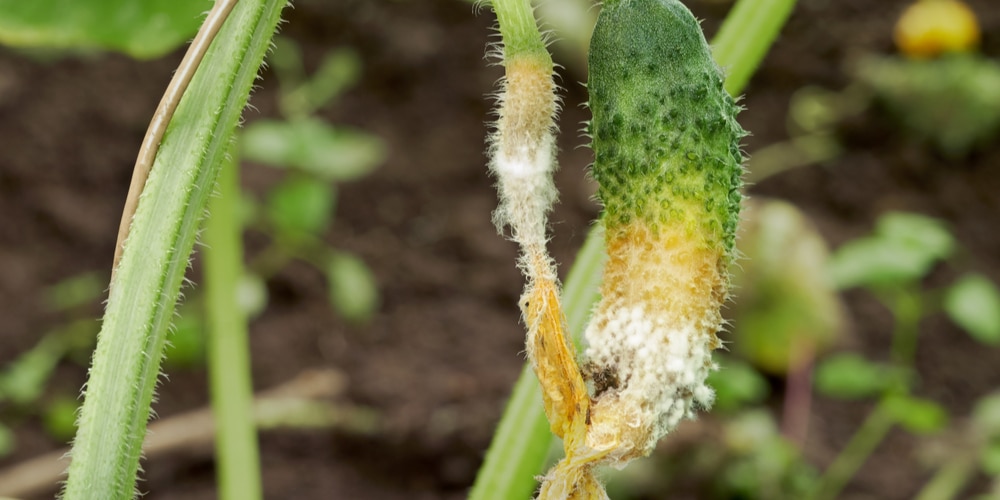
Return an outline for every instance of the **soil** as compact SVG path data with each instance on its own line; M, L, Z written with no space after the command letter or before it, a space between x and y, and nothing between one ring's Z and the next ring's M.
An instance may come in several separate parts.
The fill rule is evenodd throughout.
M360 83L323 112L328 120L369 131L387 141L389 158L374 174L340 187L336 218L326 240L361 257L375 273L381 295L379 311L367 326L353 326L338 318L328 305L322 274L303 264L293 264L268 281L269 307L251 326L254 384L259 390L277 386L309 368L333 368L349 380L343 402L376 409L382 425L374 436L335 430L263 432L261 446L266 498L453 499L465 497L523 360L523 335L516 304L523 280L514 266L516 247L498 236L489 219L496 202L484 155L491 100L501 70L483 58L494 20L465 1L303 0L287 11L283 33L302 44L310 68L331 48L352 47L365 65ZM15 359L66 318L45 306L45 288L83 272L108 270L134 157L151 114L182 52L148 62L105 54L46 61L0 51L0 315L3 319L0 366ZM993 228L1000 211L1000 176L991 171L1000 161L1000 147L990 146L961 161L948 161L903 135L874 111L843 126L844 154L832 161L783 173L749 188L750 195L788 199L808 214L833 247L869 232L878 215L888 210L911 210L941 218L952 227L972 267L1000 282L1000 233ZM747 152L787 138L786 117L790 95L807 84L837 90L848 84L843 63L860 52L891 52L891 27L906 1L801 0L781 37L746 90L741 123L754 134L746 139ZM938 315L924 321L918 355L919 395L941 402L957 419L967 417L975 401L1000 383L1000 350L984 348ZM552 251L565 274L598 211L586 170L592 156L577 131L587 116L581 67L559 69L565 91L557 182L562 194L553 217ZM931 475L915 455L916 439L894 430L855 478L842 498L910 498ZM192 451L147 461L141 488L149 499L215 498L212 456ZM869 411L871 404L842 402L816 397L804 456L819 468L827 466ZM883 360L889 348L891 317L869 294L854 291L846 295L853 331L844 345ZM154 409L161 419L207 404L205 369L169 367ZM0 414L15 425L16 450L0 462L0 469L65 445L45 434L40 419L0 408ZM968 1L982 18L985 54L1000 57L1000 11L988 0ZM65 360L45 395L75 395L86 379L86 363ZM266 72L247 121L277 115L273 74ZM729 7L728 2L691 1L710 36ZM273 170L245 164L244 185L261 193L277 178ZM955 273L947 268L931 276L928 286L947 282ZM259 241L249 238L249 252L260 251ZM666 492L650 491L647 498L666 498Z

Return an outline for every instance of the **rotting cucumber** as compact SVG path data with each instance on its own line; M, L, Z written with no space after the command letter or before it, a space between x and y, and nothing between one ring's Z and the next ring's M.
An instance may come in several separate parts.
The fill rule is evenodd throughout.
M620 464L649 452L657 440L700 407L709 407L714 395L704 380L714 366L710 353L721 344L716 334L723 324L720 309L729 294L729 276L741 203L742 152L738 143L745 133L735 118L740 108L723 87L724 76L714 61L697 19L677 0L605 0L592 38L588 87L593 117L589 127L595 159L591 172L597 182L609 259L605 267L602 299L586 332L585 376L593 382L594 391L588 445L611 450L603 460Z

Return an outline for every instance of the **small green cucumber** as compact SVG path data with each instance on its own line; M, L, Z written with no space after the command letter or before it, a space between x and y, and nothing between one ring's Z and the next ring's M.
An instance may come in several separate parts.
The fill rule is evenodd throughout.
M593 118L590 131L596 156L591 174L599 184L599 197L604 205L604 223L609 229L628 225L637 218L654 227L682 222L701 229L711 244L721 243L731 252L739 215L742 155L738 142L745 134L735 118L739 107L723 87L723 74L714 61L698 22L687 8L677 0L605 0L591 43L589 91Z

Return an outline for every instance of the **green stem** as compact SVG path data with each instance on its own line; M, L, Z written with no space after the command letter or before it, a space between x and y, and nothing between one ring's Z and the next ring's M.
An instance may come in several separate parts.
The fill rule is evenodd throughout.
M166 130L137 209L111 290L89 377L64 495L68 499L124 500L133 498L142 442L168 330L197 231L222 162L286 0L243 0L236 6L209 49Z
M303 234L297 234L293 239L281 234L268 226L260 225L257 229L272 239L269 245L252 259L248 267L254 273L266 281L275 275L293 259L307 263L318 269L325 269L330 259L337 254L322 240L313 235Z
M891 351L892 362L898 367L907 370L913 369L919 335L919 323L924 314L925 310L920 291L911 289L903 289L895 292L882 300L892 309L895 322Z
M840 453L827 469L817 488L816 493L812 496L812 500L823 500L836 498L843 488L868 458L877 446L885 437L896 421L887 406L888 399L883 399L869 415Z
M215 440L219 497L224 500L253 500L262 498L259 458L256 429L253 420L253 398L247 320L237 301L238 287L243 271L242 229L238 214L240 197L238 163L235 159L235 146L219 175L218 187L219 195L210 202L210 216L205 226L203 258L205 263L204 282L208 331L208 364L213 414L217 431Z
M539 384L531 370L525 369L516 383L470 495L470 500L504 500L529 498L536 487L534 476L540 473L552 438L542 406ZM715 53L717 63L728 69L730 75L725 88L734 95L740 93L787 19L795 0L740 0L730 13L718 36ZM570 272L563 291L563 305L567 316L568 328L578 346L591 310L598 297L597 291L605 253L602 233L592 229ZM524 30L528 26L537 31L527 0L508 2L497 0L494 4L501 25L500 29L506 45L508 35L526 40L537 39L541 44L541 35L530 36L521 29L504 29L504 19L513 18ZM737 50L738 40L754 46L756 50ZM507 11L507 4L518 4L514 12ZM506 17L499 17L502 7Z
M976 471L976 456L965 456L949 461L942 466L933 477L921 490L915 500L939 500L956 498Z
M740 0L732 8L712 43L714 56L718 64L726 70L727 76L725 87L733 95L742 92L778 35L796 4L796 0Z
M889 398L910 393L910 376L903 376L890 389L890 393L886 394L827 470L817 489L815 500L835 498L888 433L895 421L888 407ZM919 322L923 313L920 291L906 289L897 291L886 297L882 297L883 301L890 305L894 314L895 324L893 335L892 354L893 365L907 373L912 370L919 332Z
M199 67L208 49L228 17L238 0L223 0L217 2L207 17L180 64L169 84L155 112L141 146L135 165L120 223L112 270L112 282L114 277L140 198L164 135L181 100L186 92L191 80Z
M503 43L504 58L508 59L521 55L533 55L542 57L546 59L550 58L541 34L537 27L532 6L530 0L493 0L491 4L496 14Z

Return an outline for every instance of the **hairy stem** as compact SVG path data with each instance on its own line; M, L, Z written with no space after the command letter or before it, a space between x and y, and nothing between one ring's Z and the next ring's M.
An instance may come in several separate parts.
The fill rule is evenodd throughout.
M133 498L141 448L168 329L199 225L231 138L279 19L285 0L243 0L233 9L188 86L166 130L142 194L112 286L85 394L64 497L70 499L115 500Z
M120 222L112 268L112 282L116 272L124 245L130 229L141 194L147 180L163 136L170 121L193 76L201 64L205 54L238 0L218 0L203 24L181 62L159 103L144 138L135 163L128 193Z

